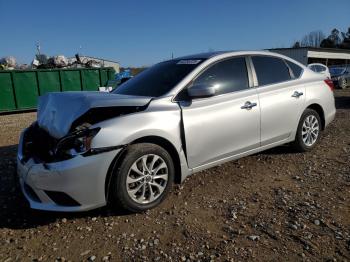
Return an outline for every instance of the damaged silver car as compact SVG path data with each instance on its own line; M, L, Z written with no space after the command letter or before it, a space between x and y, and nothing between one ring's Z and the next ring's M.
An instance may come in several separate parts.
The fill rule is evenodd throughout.
M137 212L153 208L163 201L174 182L179 183L193 173L270 148L289 143L300 151L309 151L318 143L321 131L334 119L335 111L332 82L321 75L315 73L290 58L269 52L217 52L189 56L162 62L153 66L121 85L110 93L98 92L78 92L50 93L39 98L37 121L21 133L18 151L18 173L22 190L32 208L57 211L80 211L93 209L108 204Z

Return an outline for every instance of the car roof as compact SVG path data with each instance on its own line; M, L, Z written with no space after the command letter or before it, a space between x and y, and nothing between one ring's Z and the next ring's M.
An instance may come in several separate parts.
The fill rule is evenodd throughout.
M221 56L222 57L236 56L243 55L262 55L273 56L282 58L290 60L294 60L289 57L276 53L267 50L261 51L251 51L237 50L233 50L231 51L221 51L207 52L189 55L184 56L175 58L176 60L179 59L208 59L217 57Z
M205 60L183 79L170 91L163 96L172 96L176 94L186 85L198 74L203 70L212 64L223 59L234 57L245 56L269 56L279 58L288 61L297 65L303 69L302 78L316 78L314 77L320 78L320 74L313 71L301 63L291 58L281 54L264 50L259 51L219 51L213 52L201 53L179 57L167 61L186 59L191 60L197 60L201 59Z
M208 52L200 53L189 55L184 56L176 58L177 59L207 59L215 56L221 54L227 53L230 51L216 51L212 52Z

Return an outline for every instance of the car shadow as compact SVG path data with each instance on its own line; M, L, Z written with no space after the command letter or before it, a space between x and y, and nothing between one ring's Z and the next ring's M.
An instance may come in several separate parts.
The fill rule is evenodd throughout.
M70 219L88 217L92 217L125 216L131 213L123 210L115 210L108 207L101 208L91 211L75 213L49 212L31 209L27 201L23 195L20 188L16 171L16 161L17 145L13 145L7 146L0 147L0 228L17 229L26 229L35 228L39 226L49 224L63 218Z
M348 96L345 95L341 96L339 95L335 97L335 104L337 109L350 109L350 95Z
M255 155L282 155L292 154L296 154L300 153L293 148L293 147L288 144L286 144L274 148L268 149L264 151L258 153Z

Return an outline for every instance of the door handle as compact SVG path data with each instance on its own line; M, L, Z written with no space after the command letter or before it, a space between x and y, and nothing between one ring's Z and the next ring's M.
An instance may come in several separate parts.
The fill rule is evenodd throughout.
M241 109L245 109L249 110L258 105L256 104L258 103L252 103L249 101L247 101L242 107L241 105Z
M292 96L293 97L298 98L303 95L303 92L301 92L295 91Z

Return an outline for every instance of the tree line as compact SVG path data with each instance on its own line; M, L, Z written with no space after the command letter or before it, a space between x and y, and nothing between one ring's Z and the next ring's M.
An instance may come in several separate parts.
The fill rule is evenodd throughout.
M331 32L326 38L325 34L321 31L313 31L304 36L301 40L302 41L297 41L293 43L292 48L307 47L312 47L331 48L335 48L350 49L350 27L349 27L347 32L342 32L338 29L334 28Z

